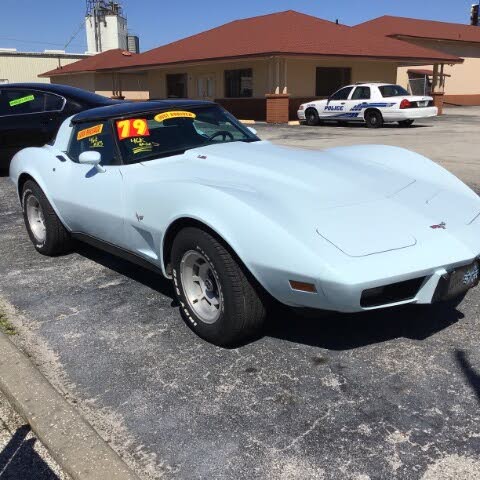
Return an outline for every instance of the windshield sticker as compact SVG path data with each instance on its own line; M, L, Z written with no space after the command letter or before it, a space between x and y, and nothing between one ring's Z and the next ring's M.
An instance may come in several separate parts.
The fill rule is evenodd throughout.
M77 134L77 141L83 140L83 139L95 136L96 135L101 134L103 130L103 124L101 124L82 130L80 130Z
M131 138L130 141L133 145L132 151L134 155L136 155L140 153L148 152L152 152L153 150L153 146L152 142L147 142L144 138L140 137L141 138Z
M36 98L35 97L34 95L29 95L24 97L23 97L13 100L9 102L9 106L12 107L25 103L32 101Z
M192 119L196 118L196 114L192 113L193 112L181 111L167 111L169 112L164 112L156 115L154 118L156 122L162 122L168 119L179 118L192 118Z
M103 140L99 140L98 136L95 135L95 136L89 138L90 146L90 148L102 148L104 147L104 143Z
M127 119L127 120L116 121L118 139L123 140L128 138L149 136L150 134L148 127L147 120L145 119Z

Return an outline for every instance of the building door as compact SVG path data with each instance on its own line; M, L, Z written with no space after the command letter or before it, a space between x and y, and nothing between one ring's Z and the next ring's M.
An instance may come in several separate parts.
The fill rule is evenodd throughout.
M328 97L342 87L351 83L351 68L325 67L316 67L316 97Z
M188 74L167 74L166 78L167 82L167 98L188 98Z
M197 98L205 100L213 100L215 96L215 79L213 73L208 75L202 75L197 78Z

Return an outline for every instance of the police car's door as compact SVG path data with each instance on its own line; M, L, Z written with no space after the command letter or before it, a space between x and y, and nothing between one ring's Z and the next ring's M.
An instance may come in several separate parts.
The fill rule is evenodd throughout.
M351 92L353 89L353 87L344 87L333 94L329 98L327 102L324 107L323 112L320 112L321 116L325 118L342 118L348 110L347 107L347 101Z
M346 103L346 110L350 113L349 118L353 119L358 117L363 119L363 112L371 97L371 91L370 87L366 86L356 86L349 99Z

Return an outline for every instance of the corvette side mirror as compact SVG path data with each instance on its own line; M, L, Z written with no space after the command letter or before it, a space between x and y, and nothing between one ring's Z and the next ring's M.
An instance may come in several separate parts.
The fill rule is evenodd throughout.
M100 164L101 160L101 156L100 152L94 151L84 151L86 152L82 152L79 156L79 163L81 164L85 164L94 166L98 172L105 172L105 170Z

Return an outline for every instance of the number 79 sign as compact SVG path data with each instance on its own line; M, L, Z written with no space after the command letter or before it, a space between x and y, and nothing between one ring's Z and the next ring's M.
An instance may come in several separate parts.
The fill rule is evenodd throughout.
M127 119L125 120L121 120L116 122L118 137L121 140L134 137L141 137L150 135L146 119Z

